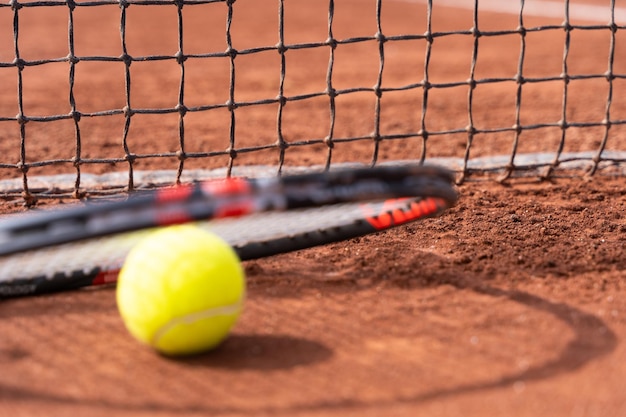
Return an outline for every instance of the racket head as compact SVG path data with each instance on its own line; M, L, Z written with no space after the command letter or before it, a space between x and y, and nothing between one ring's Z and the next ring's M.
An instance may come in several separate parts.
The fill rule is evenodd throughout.
M94 204L87 204L64 209L52 210L0 221L0 255L8 255L28 250L154 227L203 220L245 215L257 212L279 210L283 211L308 207L317 207L341 203L405 197L439 197L453 202L457 196L451 185L453 178L451 171L438 167L415 165L402 165L344 169L274 177L250 178L229 178L151 190L144 193L134 192L126 198Z
M435 197L430 198L394 199L363 203L349 203L280 212L267 212L238 217L196 222L197 226L220 236L233 246L242 261L251 260L340 241L384 230L418 220L439 215L451 205L450 201ZM126 256L133 246L150 235L156 229L145 230L113 235L23 252L9 256L0 257L0 298L40 294L115 283Z

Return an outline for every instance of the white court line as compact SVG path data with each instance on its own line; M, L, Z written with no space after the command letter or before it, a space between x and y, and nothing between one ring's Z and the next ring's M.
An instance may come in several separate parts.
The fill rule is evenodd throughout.
M524 7L524 15L551 18L558 18L564 21L565 13L565 9L564 2L554 1L526 0ZM569 15L570 19L583 20L595 22L606 23L610 23L610 7L586 4L578 4L570 3L569 10ZM515 0L479 0L479 11L485 11L512 14L519 14L520 6L520 2ZM469 10L473 10L474 4L473 0L433 0L433 5L460 8ZM622 24L626 21L626 8L616 7L614 12L616 24ZM405 2L414 3L427 4L427 0L395 0Z

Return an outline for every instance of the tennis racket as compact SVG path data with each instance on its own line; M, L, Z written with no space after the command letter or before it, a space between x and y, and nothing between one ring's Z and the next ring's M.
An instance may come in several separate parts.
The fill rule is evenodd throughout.
M268 178L233 178L195 183L131 194L126 199L91 203L66 209L43 211L5 218L0 223L0 297L20 296L66 290L115 282L128 251L156 227L192 222L219 235L232 245L242 260L250 260L338 241L379 231L420 219L440 214L457 201L453 174L448 170L431 166L400 165L368 168L354 168Z

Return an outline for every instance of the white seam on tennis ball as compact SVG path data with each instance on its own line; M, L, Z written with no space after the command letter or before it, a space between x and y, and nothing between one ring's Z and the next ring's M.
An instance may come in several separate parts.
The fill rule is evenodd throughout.
M200 311L183 316L174 318L157 330L152 338L152 346L157 346L159 340L172 328L181 324L190 324L200 320L212 317L236 314L242 309L243 301L242 300L230 305L216 307Z

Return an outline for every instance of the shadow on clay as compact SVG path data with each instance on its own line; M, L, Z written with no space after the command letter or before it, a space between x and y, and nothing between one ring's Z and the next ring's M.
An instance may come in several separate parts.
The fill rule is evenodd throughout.
M614 351L618 345L618 338L601 318L565 303L553 302L534 294L518 290L509 290L487 285L480 273L465 272L460 268L449 267L445 272L431 270L426 279L401 278L397 279L372 278L362 289L371 288L383 284L409 290L442 285L448 285L461 289L473 291L478 294L506 298L531 310L548 314L571 329L574 336L553 359L519 371L504 375L492 380L466 384L454 387L401 397L385 402L360 402L357 397L349 402L330 402L320 405L320 409L355 409L406 403L417 403L446 398L469 393L501 388L509 388L520 382L526 383L545 379L572 372ZM356 284L361 280L348 273L335 278L325 280L318 277L302 286L320 289L325 292L344 291L348 288L358 291ZM437 265L444 261L438 256L433 254L421 254L428 258L427 264ZM417 265L413 265L418 272L423 276L424 270ZM315 406L309 406L305 409L315 409ZM542 337L538 333L537 340Z
M203 366L214 368L221 368L233 370L281 370L314 363L326 360L333 355L333 351L322 344L315 341L283 335L277 335L231 334L218 348L210 352L186 357L168 358L169 360L192 367ZM279 352L289 352L289 355L283 355Z
M480 275L460 271L432 274L427 283L388 282L401 288L412 288L448 284L460 289L470 290L483 295L506 298L527 308L550 315L571 329L574 336L553 359L521 371L510 373L491 380L465 384L418 394L402 396L383 401L359 401L358 397L347 400L327 401L321 404L304 404L291 407L258 409L258 413L291 413L299 411L320 411L355 410L401 404L413 404L448 398L460 395L494 389L509 388L519 381L525 383L545 379L572 372L614 351L618 344L617 335L598 317L565 303L553 302L539 296L524 291L503 289L487 285L480 280ZM232 335L221 347L209 354L173 360L185 366L193 367L202 366L236 370L254 369L259 370L273 370L286 369L325 360L332 356L332 350L317 342L289 336L273 335ZM45 401L62 404L81 404L81 400L59 396L35 393L7 386L0 386L0 398L26 398L30 401ZM326 286L323 281L312 282L311 285L324 287L325 291L345 290L352 280L344 275L345 282L339 284L335 281ZM214 409L209 405L184 411L210 412L214 414L243 412L236 409ZM166 412L170 407L161 404L132 406L137 410L153 409ZM101 400L95 405L115 409L129 407ZM289 359L285 359L279 352L290 351ZM170 411L180 410L173 406Z
M600 318L563 303L556 303L526 292L514 290L507 290L486 286L466 287L467 288L484 295L503 297L532 309L550 314L573 330L574 338L567 343L559 354L552 360L527 369L525 371L512 373L491 381L463 385L444 390L429 392L417 396L400 399L399 402L418 402L491 389L509 387L518 382L527 382L549 378L560 374L572 372L593 361L614 351L618 344L617 336Z

